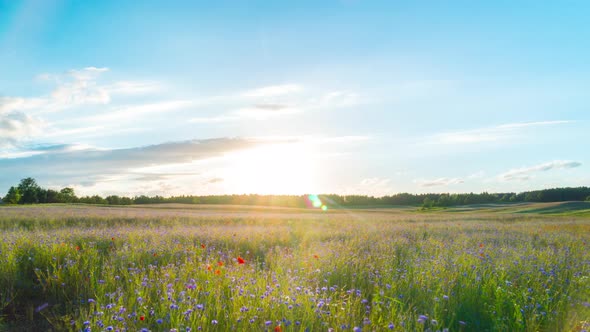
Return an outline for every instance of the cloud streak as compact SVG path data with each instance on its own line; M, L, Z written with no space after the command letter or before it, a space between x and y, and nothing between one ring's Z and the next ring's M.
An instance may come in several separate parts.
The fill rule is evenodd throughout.
M424 187L446 186L464 183L464 180L460 178L449 178L444 177L440 178L431 180L426 180L422 179L413 181L419 185L419 186Z
M240 96L251 98L265 98L281 96L296 93L303 91L303 86L296 84L284 84L282 85L278 85L268 86L247 91L243 92Z
M436 134L431 136L427 139L427 143L439 145L452 145L471 144L496 142L508 139L514 136L523 130L542 127L554 126L563 124L572 123L572 121L560 120L555 121L526 122L518 123L511 123L490 127L481 128L470 130L447 132Z
M0 184L7 186L21 177L32 176L44 181L63 183L80 183L99 180L111 176L135 176L136 170L155 166L186 163L218 157L228 153L260 146L271 142L252 139L236 138L215 138L217 139L195 140L166 143L148 146L120 149L99 149L88 147L65 145L50 146L33 149L34 154L22 158L0 159Z
M558 169L569 169L578 167L582 165L580 162L574 161L567 161L558 160L549 162L528 167L524 167L510 170L497 176L500 181L526 181L532 178L534 173L543 172Z

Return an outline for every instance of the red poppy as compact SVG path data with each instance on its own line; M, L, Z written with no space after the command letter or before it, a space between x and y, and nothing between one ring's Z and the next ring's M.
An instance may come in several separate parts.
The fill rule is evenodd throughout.
M76 246L75 248L78 252L80 250L80 246Z
M483 248L484 246L483 242L482 244L481 242L479 245L480 248Z
M237 259L238 264L244 264L245 262L245 261L242 257L238 256Z
M221 273L221 272L218 268L216 271L215 269L215 273L216 275L220 275Z
M209 271L213 270L212 269L211 265L207 265L207 270Z
M317 259L320 257L316 254L312 256L316 259Z
M156 257L157 255L157 253L153 253L153 256Z
M281 332L282 330L280 325L279 325L275 327L274 330L276 332Z
M144 316L140 316L139 318L142 322L143 320L144 322L145 318Z
M221 261L220 260L217 264L219 265L217 266L223 266L223 262Z
M205 244L201 244L201 248L205 249L206 248Z
M113 237L110 239L113 241L116 239Z

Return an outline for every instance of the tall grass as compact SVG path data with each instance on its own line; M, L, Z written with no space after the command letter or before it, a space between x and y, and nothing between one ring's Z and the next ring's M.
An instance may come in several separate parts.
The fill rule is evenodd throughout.
M4 329L26 328L83 331L123 330L134 331L204 330L209 331L304 331L351 330L374 331L580 331L587 328L590 317L590 221L492 214L394 213L371 213L283 214L271 213L203 215L133 209L111 210L96 208L49 207L23 209L21 213L0 209L0 227L4 229L0 247L0 306Z

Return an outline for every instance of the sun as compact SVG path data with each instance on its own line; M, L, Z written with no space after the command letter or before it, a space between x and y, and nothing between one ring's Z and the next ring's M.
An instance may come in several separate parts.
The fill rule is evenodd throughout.
M230 192L241 193L274 194L304 194L314 192L316 167L312 152L306 144L286 144L267 146L235 153L228 158L229 165L224 172L225 184Z

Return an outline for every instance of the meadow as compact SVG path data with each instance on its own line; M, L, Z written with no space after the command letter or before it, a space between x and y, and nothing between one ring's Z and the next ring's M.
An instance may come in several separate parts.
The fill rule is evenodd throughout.
M224 206L189 206L177 204L135 207L100 207L80 205L0 206L0 330L41 331L422 331L582 331L590 329L590 217L578 211L559 210L559 206L529 204L467 207L423 212L413 208L338 210L315 210Z

